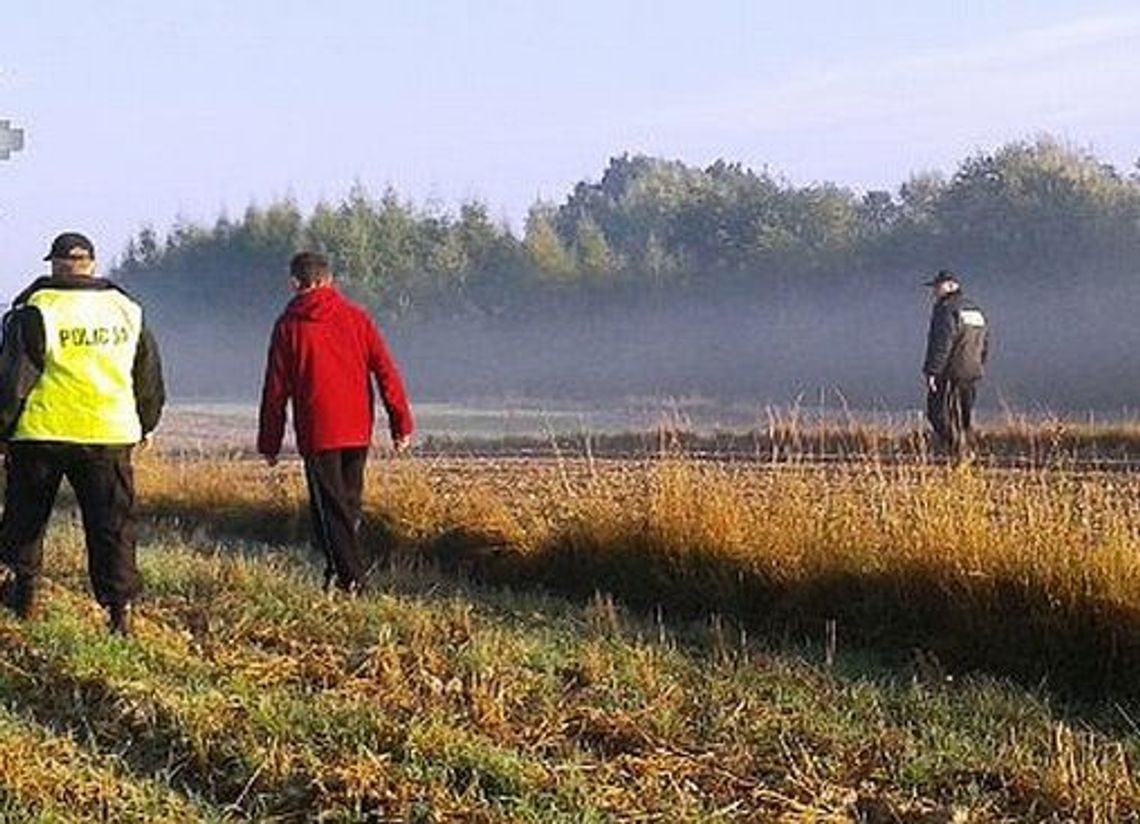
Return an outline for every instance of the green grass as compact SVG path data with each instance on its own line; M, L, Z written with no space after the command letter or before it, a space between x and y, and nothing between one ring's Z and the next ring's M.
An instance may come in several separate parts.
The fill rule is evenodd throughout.
M25 624L0 616L0 817L17 820L617 821L847 821L1051 820L1118 821L1140 816L1140 793L1130 767L1140 755L1140 735L1112 705L1063 706L1044 693L992 678L952 678L921 655L905 666L885 670L854 648L825 656L823 640L785 644L754 638L724 620L664 623L631 611L604 595L578 603L526 591L476 586L424 570L398 568L376 594L354 601L319 594L315 566L297 546L220 541L183 530L151 528L140 553L148 591L138 610L136 639L111 639L85 589L79 529L63 522L49 533L48 560L53 580L42 619Z

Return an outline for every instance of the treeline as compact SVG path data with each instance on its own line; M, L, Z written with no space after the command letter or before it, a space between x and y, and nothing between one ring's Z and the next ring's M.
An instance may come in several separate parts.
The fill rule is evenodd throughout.
M358 184L338 203L322 202L306 215L290 198L248 208L239 220L221 216L212 227L182 222L163 237L146 227L128 243L116 274L139 287L185 301L227 305L235 312L267 298L279 303L285 284L285 262L297 248L324 249L349 287L385 315L415 318L514 314L555 301L591 301L681 292L861 284L945 266L966 271L970 276L1015 286L1118 276L1135 272L1140 255L1140 178L1049 137L1032 142L1018 142L966 158L952 175L917 173L893 191L857 191L828 183L796 186L770 172L721 161L702 169L663 159L628 155L612 159L598 182L579 182L562 204L535 203L520 234L492 218L486 203L467 202L455 213L410 202L389 189L377 197Z

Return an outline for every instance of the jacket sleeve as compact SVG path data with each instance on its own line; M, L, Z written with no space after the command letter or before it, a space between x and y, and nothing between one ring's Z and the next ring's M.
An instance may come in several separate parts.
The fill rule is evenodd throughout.
M411 435L414 428L413 420L402 378L383 337L370 318L365 316L369 369L379 388L381 399L388 416L390 432L394 441Z
M158 425L166 399L161 360L157 342L144 321L134 361L132 373L137 412L144 436L153 431Z
M0 346L0 439L8 439L23 409L24 402L42 374L44 366L45 344L43 318L35 307L20 307L6 314L3 321L3 340Z
M259 413L258 453L268 456L276 456L280 451L284 435L287 402L292 393L293 375L290 350L284 325L278 321L274 328L268 354Z
M954 311L950 307L942 306L936 306L932 314L930 327L928 333L926 354L923 369L924 374L937 377L943 374L948 366L953 347L956 330L956 320Z

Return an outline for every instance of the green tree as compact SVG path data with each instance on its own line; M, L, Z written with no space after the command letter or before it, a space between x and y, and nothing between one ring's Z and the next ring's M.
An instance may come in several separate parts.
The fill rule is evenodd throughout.
M573 276L574 264L555 227L553 208L543 203L535 203L528 212L523 245L529 262L542 277L551 280L565 280Z
M584 216L577 223L573 248L573 255L577 270L582 274L596 279L613 275L617 267L615 257L600 227L592 218Z

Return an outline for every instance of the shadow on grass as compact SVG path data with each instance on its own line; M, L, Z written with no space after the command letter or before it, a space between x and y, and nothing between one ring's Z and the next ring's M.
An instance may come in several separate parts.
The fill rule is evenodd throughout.
M584 601L604 592L637 611L660 612L672 621L722 615L772 639L819 640L832 632L839 648L868 653L889 667L921 665L924 670L949 675L977 672L1004 678L1069 699L1115 701L1140 708L1140 609L1108 603L1090 593L1065 605L1031 577L940 578L936 567L913 565L878 571L832 569L787 580L777 579L761 567L715 550L690 549L681 555L633 527L622 530L564 529L538 547L524 548L477 528L449 527L425 539L411 540L385 519L373 517L362 524L362 544L374 553L374 568L383 569L395 558L415 564L424 563L457 580L521 590L537 589ZM235 509L203 512L168 506L148 508L146 514L196 534L286 544L308 540L308 521L296 513Z
M506 564L496 579L509 582L531 581L579 598L602 590L639 609L664 608L675 615L692 616L713 612L733 618L768 636L823 640L832 627L838 646L869 651L891 666L921 662L924 669L950 674L983 672L1072 698L1111 698L1135 701L1140 683L1140 614L1087 600L1062 609L1049 593L1015 579L991 580L979 590L953 592L927 568L881 572L831 571L792 581L778 581L731 559L708 554L676 562L663 557L658 548L632 537L620 546L601 549L605 561L591 560L589 550L555 541L519 564Z

